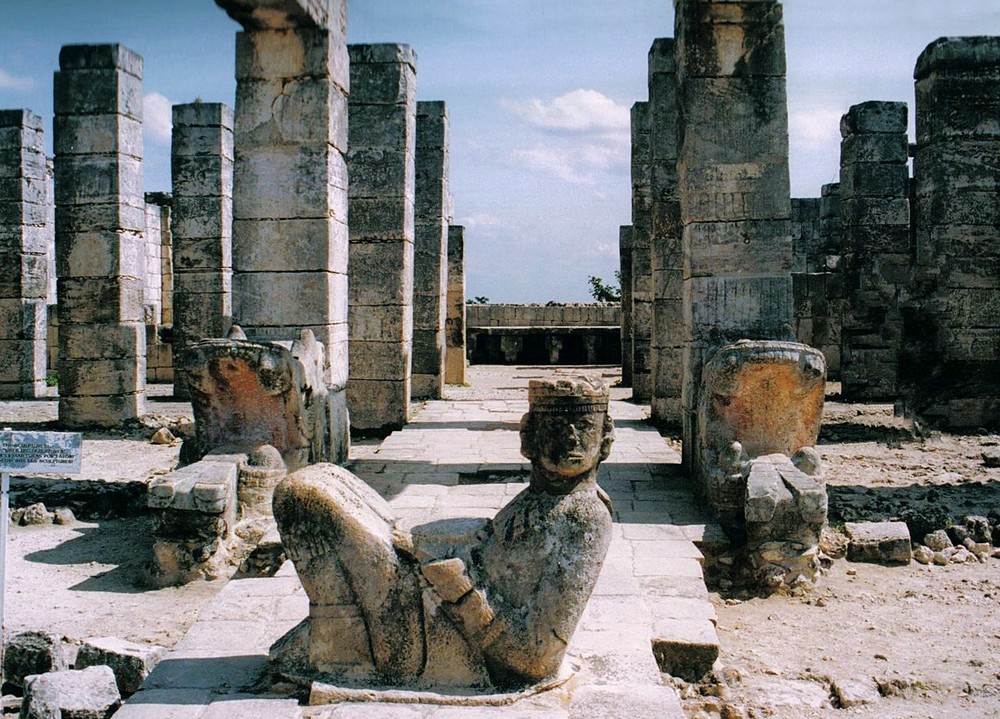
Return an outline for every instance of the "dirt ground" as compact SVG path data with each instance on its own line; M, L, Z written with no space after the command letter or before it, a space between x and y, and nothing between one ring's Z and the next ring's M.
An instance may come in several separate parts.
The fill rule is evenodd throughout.
M852 563L839 558L819 581L796 596L751 597L737 592L711 594L717 609L722 671L702 685L680 685L690 717L805 719L847 716L886 719L1000 718L1000 558L981 563L893 567ZM77 641L106 634L171 647L182 637L197 613L221 587L221 582L196 583L180 588L149 590L141 585L142 570L149 559L148 521L142 516L77 522L67 526L11 527L7 555L7 635L27 629L47 629ZM1000 436L983 432L966 435L915 434L909 422L893 416L891 405L842 405L833 395L827 405L820 447L828 477L831 525L841 527L843 522L908 518L912 523L943 526L970 514L1000 513L1000 468L985 468L981 452L1000 443ZM470 387L454 390L456 399L477 399L521 390L531 368L485 369L470 374ZM872 695L870 704L839 709L831 695L831 682ZM31 413L10 418L0 402L0 421L30 425ZM156 409L179 416L183 408L163 404ZM601 372L613 381L615 373L611 369Z

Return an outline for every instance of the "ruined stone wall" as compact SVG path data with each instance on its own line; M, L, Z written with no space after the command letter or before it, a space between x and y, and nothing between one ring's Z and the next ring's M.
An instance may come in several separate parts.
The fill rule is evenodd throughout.
M42 118L27 110L0 110L0 399L29 399L41 396L45 393L47 320L46 297L49 291L49 247L51 232L49 221L50 202Z
M145 413L145 330L143 311L146 209L142 187L142 57L120 45L69 45L62 48L54 81L54 123L56 231L56 256L59 304L59 421L69 427L112 426Z
M910 282L910 224L907 122L906 103L872 101L853 106L841 120L841 212L844 236L843 254L847 302L842 341L842 392L846 400L888 400L897 397L898 356L902 345L903 326L899 303L905 300Z
M678 135L678 107L675 46L673 38L662 38L654 41L648 55L648 81L650 137L651 240L650 245L651 267L653 278L653 312L650 359L652 376L651 417L657 421L680 424L682 415L683 317L682 307L683 283L683 262L681 217L677 183Z
M1000 186L1000 37L970 37L937 39L920 55L915 68L917 143L914 164L916 207L913 299L906 305L906 353L901 370L916 412L931 421L953 427L997 426L1000 416Z
M416 55L407 44L350 45L351 81L348 167L351 181L349 194L350 226L349 284L350 378L348 386L348 402L352 427L357 430L381 432L404 425L409 417L413 336L414 210L416 134Z
M445 336L447 269L447 230L450 219L448 111L443 101L417 103L416 187L413 304L413 328L412 397L422 399L440 398L443 393L446 345Z
M632 225L622 225L619 230L620 287L621 297L621 326L622 386L631 387L633 375L633 318L634 310L632 292L633 279L632 274Z
M685 353L684 358L684 461L691 470L698 469L691 452L698 443L695 418L704 364L723 344L741 339L792 339L792 252L784 39L781 3L771 0L750 0L743 2L711 2L707 0L675 0L675 31L681 106L679 185L683 232Z
M652 234L652 217L650 126L648 102L636 102L631 109L632 257L632 376L633 398L640 402L650 402L652 395L652 376L651 343L653 328L653 284L651 248Z
M163 230L160 207L147 200L145 205L144 260L145 271L143 280L143 299L144 319L147 325L159 325L162 320L162 269L161 265L162 247L162 236Z
M511 304L466 305L466 321L468 327L526 327L619 326L621 318L621 309L619 303L588 303L584 304L521 305Z

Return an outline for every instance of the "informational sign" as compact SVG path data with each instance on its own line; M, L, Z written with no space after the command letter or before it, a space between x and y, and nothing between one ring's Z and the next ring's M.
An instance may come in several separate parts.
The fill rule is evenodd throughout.
M0 472L23 474L45 473L78 474L81 466L82 444L82 435L77 433L17 431L0 431Z

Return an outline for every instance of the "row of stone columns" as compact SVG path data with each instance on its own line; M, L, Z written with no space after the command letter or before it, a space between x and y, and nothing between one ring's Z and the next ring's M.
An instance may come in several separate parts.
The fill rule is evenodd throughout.
M448 349L448 381L464 382L464 229L449 225L447 109L443 103L415 103L415 55L404 45L353 46L349 63L346 43L346 2L286 3L280 12L255 13L253 2L219 2L245 29L237 35L237 101L235 113L224 105L198 102L174 107L171 211L152 219L168 221L173 246L162 256L172 261L174 343L179 350L202 338L224 336L237 321L252 340L290 341L309 328L326 348L325 380L331 393L332 459L342 459L346 450L348 385L358 430L383 430L407 422L410 396L441 397ZM112 425L142 413L145 390L144 286L162 255L147 258L148 213L142 192L141 93L142 58L122 46L64 47L56 77L55 176L59 325L60 418L69 426ZM0 153L4 154L0 207L0 391L5 396L41 396L44 390L48 245L51 234L41 119L25 111L0 113ZM184 377L177 376L177 393L185 396ZM421 324L414 331L414 306ZM355 92L348 107L347 85ZM411 389L411 371L420 379Z
M654 420L683 420L686 451L695 444L701 366L722 344L740 339L791 339L794 331L832 354L847 399L887 400L906 395L920 415L957 427L988 426L1000 415L1000 283L998 234L1000 167L993 161L1000 136L995 121L1000 74L1000 38L945 38L931 44L916 63L917 139L914 155L915 182L908 177L907 105L896 102L868 102L853 106L842 120L841 182L824 187L821 199L795 201L794 248L789 190L784 47L781 4L775 0L733 1L675 0L676 40L656 39L649 54L649 101L636 103L632 111L632 225L621 228L620 245L623 274L623 377L637 401L649 401ZM683 376L683 408L677 405L677 380ZM648 302L652 303L652 331L647 333Z

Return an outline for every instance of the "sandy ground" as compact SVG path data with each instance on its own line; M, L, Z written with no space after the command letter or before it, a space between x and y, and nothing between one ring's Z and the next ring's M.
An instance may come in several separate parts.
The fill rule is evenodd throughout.
M797 595L756 598L735 592L711 594L718 612L722 668L711 682L683 687L687 712L693 717L775 717L779 719L849 716L892 719L1000 718L1000 559L963 565L886 567L837 560L816 584ZM7 556L7 633L43 628L76 640L107 635L171 646L180 639L198 612L222 586L220 582L191 584L181 588L149 590L141 586L142 569L150 558L147 519L133 517L59 526L11 527ZM1000 469L985 469L980 456L984 448L1000 444L1000 436L986 434L914 436L907 422L892 415L892 406L830 403L819 448L826 463L834 527L848 521L893 519L916 515L932 523L1000 510ZM529 379L545 372L539 368L472 368L469 387L449 389L451 398L468 400L520 396ZM150 444L135 439L111 437L108 442L127 442L131 448L117 455L138 464L138 473L152 476L175 461L176 446L151 460ZM0 422L25 426L51 410L51 403L36 403L33 410L0 402ZM830 681L849 688L853 682L872 695L872 704L836 709ZM153 408L175 418L183 415L185 406L159 399ZM617 376L614 367L598 370L613 382Z

